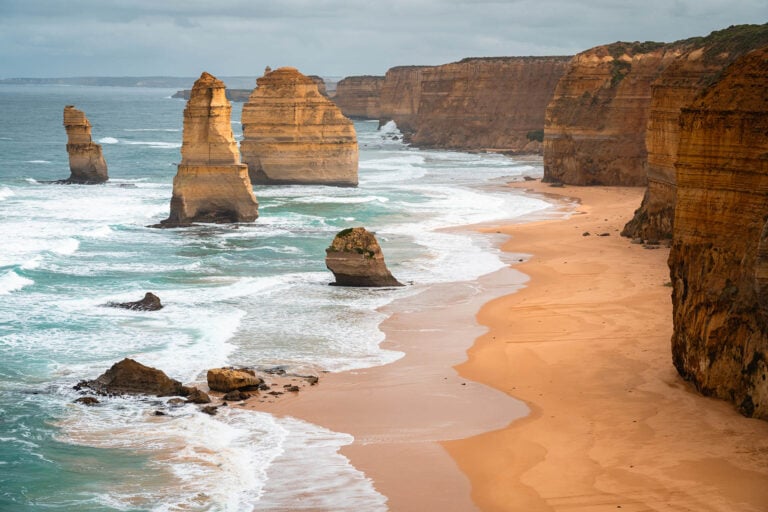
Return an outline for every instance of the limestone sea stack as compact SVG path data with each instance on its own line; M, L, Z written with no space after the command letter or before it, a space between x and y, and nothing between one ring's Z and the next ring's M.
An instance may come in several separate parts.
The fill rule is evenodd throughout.
M383 254L374 234L361 227L344 229L336 235L330 247L326 248L326 266L335 276L335 285L343 286L376 287L403 286L391 274L385 264Z
M173 183L170 217L161 223L162 227L184 226L196 222L226 223L231 222L250 222L258 218L258 205L249 179L247 166L241 163L237 146L231 128L231 106L226 97L224 83L204 71L193 87L184 112L183 141L181 151L182 159Z
M358 182L358 149L356 133L353 124L334 103L320 93L315 81L291 67L284 67L268 72L257 80L257 85L243 109L242 122L244 137L241 143L243 161L248 165L251 181L256 184L316 184L340 186L356 186Z
M68 138L66 148L68 152L71 176L62 182L67 183L95 184L107 182L108 178L107 165L102 153L101 145L92 142L91 131L91 125L85 114L70 104L64 107L63 122Z
M672 356L677 371L705 394L733 401L744 415L768 419L768 228L768 64L768 46L744 55L727 68L718 81L682 112L680 119L680 143L677 151L676 178L677 189L673 241L669 262L673 291L673 321Z

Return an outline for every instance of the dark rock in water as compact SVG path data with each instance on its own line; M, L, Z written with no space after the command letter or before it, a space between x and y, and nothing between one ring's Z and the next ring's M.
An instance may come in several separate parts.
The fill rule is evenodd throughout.
M252 396L248 393L246 393L239 390L235 390L227 393L223 396L223 400L230 401L241 401L246 400Z
M90 396L86 396L78 398L74 402L74 403L78 403L89 406L92 406L100 403L100 401L94 397Z
M180 407L188 403L187 401L181 398L171 398L166 402L169 407L176 408Z
M151 292L147 292L142 300L133 302L117 303L111 302L106 305L110 307L141 311L156 311L162 309L163 307L159 298Z
M187 388L188 393L187 391L186 395L188 403L200 404L204 404L211 403L211 399L208 394L201 390L195 387Z
M83 381L77 385L76 389L87 387L99 393L106 394L142 394L160 396L184 395L184 388L180 382L169 377L160 370L146 366L131 359L126 358L114 365L97 379L89 381Z
M155 410L153 414L155 415L153 416L166 416L166 413L162 411L158 410Z
M403 286L400 282L395 279L386 267L381 249L374 235L363 227L356 227L340 231L326 250L326 266L335 276L335 285L342 286L365 287L380 287Z
M201 412L213 416L217 414L217 411L218 407L216 406L206 406L201 409Z

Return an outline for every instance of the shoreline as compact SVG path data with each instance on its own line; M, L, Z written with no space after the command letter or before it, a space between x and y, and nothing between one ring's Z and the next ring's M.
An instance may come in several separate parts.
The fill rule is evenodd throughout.
M534 256L517 267L531 278L530 287L486 303L477 314L478 322L488 328L468 352L468 360L456 367L461 375L512 394L530 406L531 414L501 429L465 439L441 443L471 481L473 499L481 510L630 510L763 511L768 500L768 423L740 416L731 404L702 396L679 377L672 364L669 344L672 328L667 249L647 250L619 236L619 231L640 201L643 189L608 187L572 187L556 190L539 182L511 184L512 187L581 200L577 211L570 219L507 225L500 230L511 237L503 247L505 251L529 250Z
M381 348L404 352L403 358L382 366L324 374L317 385L301 393L283 395L278 400L249 401L239 407L266 412L281 417L294 417L336 432L352 434L354 442L340 449L354 467L371 479L376 490L385 496L389 510L414 510L469 511L478 510L471 497L469 481L439 442L451 439L461 439L504 427L528 414L529 410L521 401L503 392L458 376L454 367L466 359L466 352L486 329L477 323L476 316L482 305L495 298L515 293L524 287L528 278L513 267L512 262L523 261L523 252L517 257L504 252L505 267L474 280L427 285L412 295L395 301L379 309L388 317L379 325L385 336ZM549 201L552 205L542 212L533 212L516 219L457 227L450 230L492 234L499 223L528 222L564 215L569 206L563 201ZM507 236L494 244L499 249Z

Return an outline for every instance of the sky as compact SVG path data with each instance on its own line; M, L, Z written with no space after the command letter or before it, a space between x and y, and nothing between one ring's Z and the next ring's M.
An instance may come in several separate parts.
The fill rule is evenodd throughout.
M383 75L390 66L415 64L433 65L456 61L466 57L545 55L571 55L597 45L618 41L671 41L701 35L736 24L768 22L768 0L303 0L0 0L0 78L23 77L119 76L198 76L203 69L217 76L261 76L264 67L294 66L304 73L326 76Z

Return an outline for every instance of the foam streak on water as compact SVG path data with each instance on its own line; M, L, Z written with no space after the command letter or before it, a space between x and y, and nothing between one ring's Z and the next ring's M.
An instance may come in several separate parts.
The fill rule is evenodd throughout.
M72 385L81 379L94 378L123 357L132 357L186 383L203 383L207 368L229 364L258 366L285 365L298 372L338 371L386 364L403 354L381 348L382 307L434 284L474 279L506 265L488 238L452 227L512 218L549 207L546 203L502 189L504 181L542 172L540 162L518 161L501 156L418 150L404 146L395 124L357 123L360 151L360 186L354 189L317 186L255 186L261 216L254 224L200 226L169 230L147 228L167 216L181 138L182 102L167 98L173 91L90 87L4 87L0 89L0 109L14 120L12 133L0 126L0 369L0 462L0 510L385 510L385 499L337 450L353 439L301 421L245 411L225 411L213 418L200 414L194 406L171 408L164 399L110 399L94 409L76 405ZM325 248L340 229L361 225L376 232L392 274L410 286L387 290L352 289L327 286L332 277L324 265ZM110 182L96 186L49 184L69 175L60 111L68 103L86 111L109 166ZM103 307L105 303L138 300L149 290L159 295L166 308L149 313ZM233 118L238 120L240 105L234 104Z

